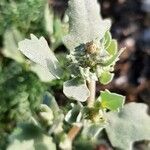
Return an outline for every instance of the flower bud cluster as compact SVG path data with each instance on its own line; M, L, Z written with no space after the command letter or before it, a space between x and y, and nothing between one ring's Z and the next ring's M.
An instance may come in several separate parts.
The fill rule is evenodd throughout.
M96 41L87 42L86 44L82 44L74 49L76 50L70 54L70 57L73 63L77 63L78 65L79 66L83 68L90 68L91 73L96 71L94 70L98 64L102 63L104 59L106 59L107 56L108 58L108 54L104 49L102 43L98 40L94 40Z

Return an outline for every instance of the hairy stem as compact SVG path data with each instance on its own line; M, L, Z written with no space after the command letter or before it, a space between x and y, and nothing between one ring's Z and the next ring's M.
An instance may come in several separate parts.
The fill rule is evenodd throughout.
M90 95L87 101L88 105L88 107L92 107L94 103L95 99L96 87L96 82L93 80L92 80L88 82L88 86L90 93Z
M96 82L92 80L89 82L87 82L90 93L90 95L87 101L87 103L88 107L92 107L94 103L95 99L96 84ZM68 133L68 136L71 141L73 141L80 131L82 127L83 126L78 126L74 125L70 130Z

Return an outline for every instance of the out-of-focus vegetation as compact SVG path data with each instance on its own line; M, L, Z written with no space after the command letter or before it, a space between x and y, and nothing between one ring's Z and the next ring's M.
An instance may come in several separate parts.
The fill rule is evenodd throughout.
M25 1L19 0L1 0L0 3L0 66L0 149L4 149L7 144L9 135L13 130L15 126L19 123L30 120L33 112L35 112L41 103L45 91L49 89L49 85L41 81L38 76L45 78L46 77L38 73L38 67L30 67L30 63L28 61L18 50L18 42L32 33L42 36L41 35L45 36L51 45L52 49L55 50L61 43L61 39L68 28L64 25L67 23L61 21L61 16L55 14L49 6L48 1L44 0L29 0ZM51 87L54 87L62 86L62 84L57 84L57 81L53 82ZM52 88L50 90L53 92Z
M14 27L18 29L22 34L27 35L34 32L38 34L42 34L45 32L44 23L44 11L46 0L28 0L24 1L20 0L11 0L5 1L7 0L1 0L0 3L0 35L2 36L5 32L8 29Z
M29 120L33 112L37 109L40 104L44 94L44 92L46 89L46 85L43 84L34 73L27 71L21 67L21 65L8 59L7 60L5 59L1 65L0 74L0 126L0 149L3 149L3 146L5 146L5 139L7 142L7 134L9 134L16 125L18 123Z

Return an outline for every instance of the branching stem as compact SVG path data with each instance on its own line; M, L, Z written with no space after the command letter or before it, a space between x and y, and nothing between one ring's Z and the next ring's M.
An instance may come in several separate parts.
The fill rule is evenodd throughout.
M92 107L94 103L95 99L96 84L96 82L92 80L89 82L87 82L90 93L90 95L87 101L87 103L88 107ZM78 126L74 125L70 130L68 133L69 140L70 139L73 143L73 141L80 131L82 127L83 126Z

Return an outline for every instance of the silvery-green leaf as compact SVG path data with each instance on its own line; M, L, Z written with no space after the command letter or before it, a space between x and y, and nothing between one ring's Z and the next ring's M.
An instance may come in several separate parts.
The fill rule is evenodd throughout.
M56 77L52 75L48 69L44 68L41 66L37 64L31 64L30 69L37 74L41 81L44 82L49 82L55 79L56 79Z
M12 29L6 30L5 34L4 35L4 49L3 47L2 53L3 53L5 57L9 57L9 58L13 59L18 62L21 63L25 62L25 60L23 56L18 49L18 43L21 39L22 41L22 37L20 33L17 29L13 28Z
M15 129L9 138L11 147L15 146L16 143L15 140L19 141L17 143L18 145L17 150L19 150L23 148L22 142L25 141L27 142L24 144L29 144L28 147L30 144L29 150L56 150L56 146L54 142L53 141L52 137L48 136L45 134L44 133L41 129L34 125L30 124L22 124L20 125L16 128ZM7 149L10 150L15 150L13 149ZM34 143L32 146L33 141ZM28 149L23 149L26 150ZM33 149L30 149L31 148Z
M81 102L85 102L89 96L90 94L89 90L86 84L86 82L78 78L74 78L74 79L66 81L65 83L64 81L63 87L63 91L64 93L68 98L76 100Z
M27 39L24 40L19 42L19 50L27 57L31 60L40 65L47 70L49 70L52 75L58 78L60 77L62 72L61 71L61 67L60 69L59 63L53 52L50 49L48 45L46 40L42 37L39 39L35 36L32 34L31 35L31 40Z
M50 109L47 105L43 104L41 104L39 109L40 109L39 115L41 120L43 121L41 122L48 124L46 125L51 125L53 123L54 115L52 109L51 111L51 107Z
M71 124L75 123L73 124L77 123L75 124L82 123L80 122L82 118L82 111L81 113L82 109L80 105L73 105L73 108L70 110L68 112L65 117L65 121Z
M7 150L21 150L19 149L24 150L35 150L34 145L34 140L23 140L25 141L14 140L13 143L12 143L8 146Z
M125 106L119 113L117 112L112 112L108 113L108 117L107 115L109 125L106 127L106 131L108 136L111 143L114 147L117 147L123 150L132 150L133 143L136 141L145 140L150 140L150 117L147 113L148 109L147 105L140 103L133 103L133 102L125 105Z
M56 101L54 96L53 96L48 92L47 92L44 94L43 103L47 105L53 110L55 118L57 115L58 117L58 114L60 111L59 107Z
M49 106L53 112L54 117L53 122L53 124L48 132L50 133L48 134L54 133L58 133L62 132L63 128L62 127L63 124L62 123L64 119L64 116L57 103L54 97L55 96L53 96L48 92L47 92L44 94L43 103Z
M59 144L59 146L61 149L62 150L72 150L72 142L66 134L65 133L62 139Z
M56 150L56 145L53 140L52 137L45 135L44 135L42 139L42 140L35 142L35 150L45 150L43 149L48 150Z
M97 138L97 137L102 130L103 128L104 130L105 124L99 124L101 123L95 124L97 123L91 123L90 121L86 121L83 126L83 129L82 134L84 137L88 137L92 139Z
M102 20L101 16L100 15L100 7L97 1L98 0L70 0L69 3L69 7L68 11L70 26L70 33L66 36L64 38L64 42L68 49L70 50L74 50L74 48L80 45L80 44L89 42L98 38L98 39L102 39L102 38L107 30L110 28L110 20Z

